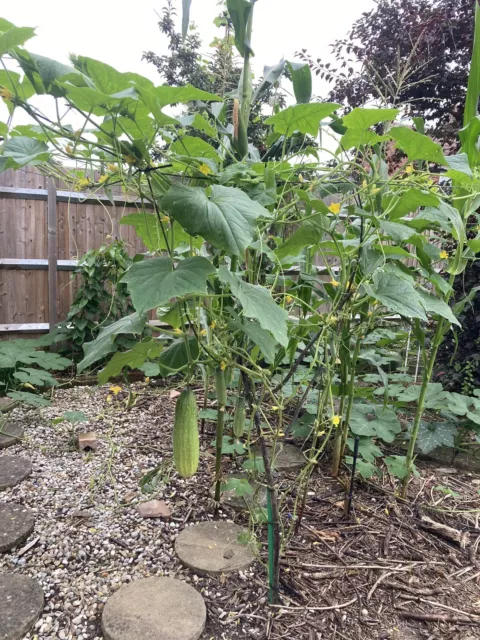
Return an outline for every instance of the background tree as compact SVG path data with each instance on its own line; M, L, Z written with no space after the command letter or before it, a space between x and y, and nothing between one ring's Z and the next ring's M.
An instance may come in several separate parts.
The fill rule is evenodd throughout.
M407 114L414 116L420 113L425 117L428 129L444 144L455 144L455 131L461 128L470 60L473 46L474 0L378 0L375 9L362 15L353 25L346 37L333 43L332 50L335 62L314 59L304 50L297 55L308 62L315 73L333 85L327 98L352 108L372 102L393 106L405 106Z
M145 52L142 58L154 65L165 83L174 86L182 86L189 84L222 97L234 97L239 85L242 69L242 62L235 53L233 30L226 8L216 17L214 22L217 27L223 30L223 36L214 38L211 44L212 53L206 54L202 51L203 44L196 27L192 24L184 40L176 28L177 11L174 0L168 0L162 11L158 25L161 32L168 40L168 52L163 55L158 55L152 51ZM262 155L266 150L265 140L270 128L263 124L265 119L272 114L275 104L283 108L285 104L285 94L280 90L280 77L275 83L263 90L257 101L253 104L248 131L249 139ZM231 122L233 100L228 103L227 119Z

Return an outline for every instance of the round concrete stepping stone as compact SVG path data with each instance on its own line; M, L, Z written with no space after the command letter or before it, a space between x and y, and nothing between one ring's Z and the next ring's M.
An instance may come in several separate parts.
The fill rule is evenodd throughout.
M18 574L0 573L0 640L21 640L31 629L43 610L44 602L44 595L41 586L33 578Z
M0 553L6 552L25 541L32 532L34 528L34 519L33 514L30 509L22 505L14 504L4 504L0 506Z
M279 472L290 472L297 471L303 468L307 461L301 449L291 444L277 444L276 455L274 461L274 469ZM251 450L255 456L261 458L261 451L259 445L254 445ZM268 450L271 455L272 447L268 446Z
M239 541L240 535L248 533L236 524L220 521L202 522L186 528L179 534L175 541L175 550L181 562L199 574L214 575L246 569L254 561L251 545Z
M191 586L179 580L168 578L149 577L151 578L141 579L118 591L107 601L102 616L102 628L105 640L198 640L202 634L206 623L206 607L202 596Z
M266 487L256 482L253 478L249 478L248 474L244 472L235 472L224 477L224 483L227 483L229 479L241 480L248 481L252 489L252 493L243 495L234 488L222 492L221 497L221 502L225 505L240 511L259 506L265 508L267 501L267 492ZM210 489L211 498L214 499L215 489L215 482Z
M24 431L23 427L19 425L15 424L10 424L6 423L0 430L0 450L19 443L23 437Z
M20 456L8 456L4 455L0 457L0 491L10 487L14 487L31 474L32 470L32 466L30 461ZM4 640L1 637L0 635L0 640Z

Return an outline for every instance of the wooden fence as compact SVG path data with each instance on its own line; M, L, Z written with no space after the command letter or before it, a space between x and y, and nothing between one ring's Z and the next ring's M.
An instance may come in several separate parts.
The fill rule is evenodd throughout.
M130 225L119 225L120 217L139 210L139 205L125 198L119 187L114 193L114 206L104 193L98 192L92 195L70 192L63 182L47 178L33 167L0 173L0 339L8 339L43 333L58 321L64 319L72 302L74 292L71 274L80 256L90 249L96 249L112 238L123 238L131 255L146 250Z

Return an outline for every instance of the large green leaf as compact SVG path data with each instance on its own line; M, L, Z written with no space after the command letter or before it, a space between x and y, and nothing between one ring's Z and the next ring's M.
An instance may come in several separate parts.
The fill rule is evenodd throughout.
M0 57L4 55L13 48L21 45L35 35L35 29L28 27L12 27L12 28L0 34Z
M63 370L71 365L71 361L55 353L37 350L37 341L32 341L31 345L29 341L18 340L0 342L0 368L15 369L18 363L35 365L44 369L55 370Z
M234 295L239 301L242 306L245 317L257 320L262 328L270 332L274 337L282 346L286 347L288 343L287 323L288 315L287 311L276 304L267 288L259 285L253 285L245 282L236 274L232 273L225 267L220 267L218 272L220 280L229 285Z
M374 463L377 457L382 457L382 453L381 449L377 446L372 438L367 436L362 436L364 437L359 437L359 443L358 452L365 460L369 462ZM354 448L354 442L355 442L353 438L348 438L346 442L349 449L353 452Z
M443 165L447 164L441 145L435 142L430 138L414 131L407 127L394 127L389 131L389 135L397 142L396 146L405 152L410 161L421 160L436 163Z
M51 404L49 400L40 395L35 395L34 393L18 391L7 392L7 396L12 399L32 406L48 406Z
M62 78L68 78L72 79L77 74L81 80L81 74L73 67L44 56L28 52L22 52L18 57L19 63L28 78L38 94L49 93L58 96L65 94L63 90L56 86L56 82Z
M364 285L365 289L369 295L378 300L390 311L397 313L406 317L417 318L427 321L427 318L419 295L411 282L403 278L398 274L394 272L385 272L375 273L372 285Z
M367 129L374 125L382 122L394 120L400 111L399 109L374 109L358 107L352 110L352 111L342 118L342 124L350 129Z
M173 298L179 298L189 294L203 294L207 292L206 282L209 275L215 273L215 269L207 259L202 257L193 257L182 260L175 269L172 259L165 257L146 259L131 266L122 277L122 281L127 283L134 307L140 313L166 304Z
M457 416L465 416L473 422L480 425L480 399L471 397L456 393L448 393L447 396L448 409Z
M48 147L45 143L26 136L16 136L7 140L4 145L3 152L4 157L10 158L20 167L27 165L36 165L44 163L49 159L50 155Z
M124 216L120 219L120 224L129 225L134 226L137 234L145 245L151 251L163 251L168 249L156 214L142 212L140 213L135 213ZM180 243L189 243L192 241L194 247L200 248L203 242L201 238L193 238L188 234L184 230L178 222L173 222L173 228L175 243L175 247ZM171 234L171 223L164 223L164 227L168 242L170 242Z
M302 251L311 246L316 244L321 241L324 235L324 230L313 224L303 223L282 245L275 250L275 253L279 260L283 260L289 257L296 257Z
M458 320L453 313L449 305L442 300L419 289L419 292L421 303L427 313L440 316L446 319L451 323L461 326Z
M449 393L444 391L442 385L439 383L428 383L425 403L425 408L439 410L447 408L450 395ZM419 398L421 390L421 385L410 385L396 397L401 402L416 402Z
M252 56L253 54L250 44L247 40L247 27L250 16L253 9L253 3L249 0L227 0L227 8L234 27L235 39L235 44L242 58L247 50Z
M197 361L199 354L199 346L196 337L190 337L188 340L188 348L184 338L180 339L174 342L166 349L162 353L157 361L160 368L160 374L163 376L174 374L186 368L189 362L189 354L192 361Z
M426 422L422 421L420 424L416 445L423 454L431 453L435 449L441 446L454 447L455 443L455 437L457 434L458 430L457 426L451 423L443 422Z
M276 133L283 134L288 137L292 136L295 132L316 136L318 133L320 121L334 112L340 105L335 103L312 103L308 104L301 104L289 107L270 117L265 120L265 124L272 125Z
M159 356L162 350L162 344L156 340L147 339L134 346L131 350L123 352L116 352L105 368L100 371L98 375L99 384L105 384L111 378L120 375L124 368L128 366L131 369L137 369L144 364L147 360L155 358Z
M259 347L265 358L265 361L270 364L274 362L277 348L277 343L273 338L270 332L262 328L256 320L250 320L246 318L239 318L231 321L229 326L235 331L240 330L255 344Z
M248 197L244 192L237 188L214 185L207 189L174 184L162 199L162 207L192 235L199 235L217 247L235 255L243 256L245 250L254 238L256 226L255 222L258 217L271 217L269 212L259 204Z
M350 429L355 435L364 436L376 436L389 443L393 441L396 435L401 432L401 426L394 411L383 407L383 405L363 404L357 404L353 406L349 425Z
M382 231L388 235L396 242L400 244L407 241L413 236L417 235L414 229L402 224L383 220L379 220L379 225Z
M406 462L406 456L392 455L384 458L384 461L388 469L389 473L399 479L402 479L406 477L408 473L408 468Z
M415 188L411 188L401 193L387 194L383 199L383 208L389 211L390 219L395 220L415 211L420 207L427 206L434 207L439 204L439 198L434 194L429 192L425 192Z
M342 136L340 144L343 149L348 150L354 147L367 146L367 145L372 146L389 138L386 136L379 135L373 131L368 129L352 129L347 130L345 134Z
M137 335L142 333L146 322L146 316L135 313L120 319L114 323L100 330L99 334L95 340L84 344L83 347L85 355L83 359L77 366L77 372L80 373L84 370L110 353L116 351L115 338L118 334L135 334Z
M214 147L201 138L193 136L184 136L178 139L170 146L170 151L179 156L188 156L194 158L206 158L216 160L218 160L218 154Z
M264 95L267 90L278 81L284 70L286 64L284 59L282 58L279 63L273 66L265 66L263 72L263 76L253 95L252 100L252 104L256 102L260 98Z
M309 64L305 62L287 62L287 66L289 70L292 80L294 92L297 104L306 104L310 102L312 94L312 76Z
M12 375L16 378L23 383L27 383L38 386L57 386L58 382L51 374L45 371L37 369L27 368L23 367L18 370Z

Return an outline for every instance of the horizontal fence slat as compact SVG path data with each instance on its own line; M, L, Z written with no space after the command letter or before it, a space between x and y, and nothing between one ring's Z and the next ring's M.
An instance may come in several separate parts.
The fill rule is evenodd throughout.
M130 200L124 197L114 196L110 199L104 195L65 191L59 190L57 193L57 202L69 202L73 204L103 204L107 206L111 206L115 203L115 206L132 207L138 207L151 210L154 208L152 204L138 199ZM47 189L37 189L10 187L0 186L0 198L34 200L47 200Z
M37 270L48 270L48 259L0 259L0 269L9 269L14 270L18 269ZM57 269L60 271L74 271L78 264L78 260L57 260Z

